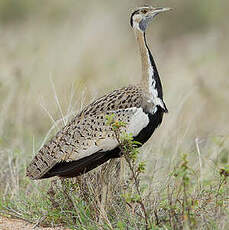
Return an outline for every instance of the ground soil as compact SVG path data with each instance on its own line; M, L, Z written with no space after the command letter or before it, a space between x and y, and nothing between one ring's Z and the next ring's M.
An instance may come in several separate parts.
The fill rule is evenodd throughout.
M61 227L49 228L51 227L46 228L37 226L39 227L37 227L33 224L27 222L19 219L15 219L3 217L0 216L0 230L34 230L32 229L39 230L68 230L65 228Z

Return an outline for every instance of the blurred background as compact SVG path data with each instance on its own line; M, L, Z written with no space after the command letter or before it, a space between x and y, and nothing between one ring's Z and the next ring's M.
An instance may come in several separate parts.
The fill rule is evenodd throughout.
M167 157L172 161L179 152L193 152L198 143L203 158L217 159L220 153L224 162L228 162L229 100L229 35L228 18L229 2L225 0L218 1L212 0L200 0L185 1L171 0L145 1L141 0L111 1L99 0L95 1L83 0L42 0L38 1L26 0L0 0L0 158L2 168L0 176L4 176L9 169L9 156L15 160L19 159L19 170L24 175L25 166L30 160L42 143L45 136L53 124L53 120L59 120L62 116L71 115L78 112L80 108L100 96L114 89L138 81L141 75L141 68L138 50L134 35L129 24L129 18L133 9L144 4L159 6L171 7L175 10L157 16L149 28L146 36L151 50L157 64L164 88L164 98L170 112L165 117L162 125L145 147L144 157L150 156L157 159Z

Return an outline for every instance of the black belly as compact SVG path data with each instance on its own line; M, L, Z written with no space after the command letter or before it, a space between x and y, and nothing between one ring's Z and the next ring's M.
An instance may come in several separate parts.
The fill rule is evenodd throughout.
M114 149L109 151L103 152L97 152L88 156L75 161L67 162L62 162L58 163L39 179L46 178L48 178L53 176L68 177L75 177L83 174L95 168L104 163L110 159L115 158L117 158L121 156L121 152L119 148L120 147L118 147ZM162 107L158 107L157 112L154 114L148 113L149 120L149 124L144 128L141 130L139 134L135 137L134 136L134 140L139 142L143 145L149 139L157 127L161 124L164 112L161 108Z
M161 110L161 107L158 107L157 112L154 114L148 113L149 121L150 121L148 125L144 128L141 131L134 139L142 144L143 144L148 141L149 138L151 137L155 130L161 124L164 112L162 108Z
M134 136L134 140L140 143L139 147L148 141L148 140L152 135L157 127L161 124L164 112L161 108L162 107L158 107L158 109L156 113L155 114L147 113L149 118L149 123L146 127L141 130L139 134L135 137ZM110 158L116 158L120 157L121 153L120 149L117 146L115 153L114 152L110 153L108 151L108 154L111 154L112 157Z

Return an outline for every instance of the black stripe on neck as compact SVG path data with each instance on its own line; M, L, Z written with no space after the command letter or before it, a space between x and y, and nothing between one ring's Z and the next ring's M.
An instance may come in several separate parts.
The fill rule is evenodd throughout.
M144 40L146 47L147 48L150 60L150 62L152 66L154 73L155 74L151 77L156 81L156 88L158 92L158 97L163 100L163 94L162 85L160 79L159 74L157 70L157 68L151 53L146 41L145 31L144 34Z

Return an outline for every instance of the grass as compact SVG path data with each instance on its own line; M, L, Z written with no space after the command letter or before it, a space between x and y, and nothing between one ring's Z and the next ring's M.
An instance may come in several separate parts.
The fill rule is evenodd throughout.
M133 170L129 164L125 164L126 173L125 178L120 178L120 164L119 160L110 162L93 172L75 179L55 179L40 183L27 181L25 180L21 182L20 191L15 194L6 194L2 196L1 205L2 214L23 219L36 225L47 226L54 226L63 225L72 229L156 229L162 228L163 229L227 229L228 207L228 179L229 171L228 167L222 168L215 168L212 176L201 181L199 170L192 169L190 161L187 158L187 154L183 154L178 163L166 178L160 184L158 189L158 181L155 179L147 179L148 175L141 166L142 170L140 171L142 175L140 179L135 180L133 175L139 175L139 166Z
M49 3L52 10L39 11L36 7L31 8L26 0L26 8L20 6L19 19L14 25L16 14L10 12L2 20L8 21L0 27L5 31L1 33L0 74L0 159L1 164L0 177L0 214L20 218L32 223L36 226L63 226L73 229L146 229L146 224L149 229L228 229L228 205L228 164L229 160L228 113L228 73L228 43L226 39L228 32L220 18L227 18L226 5L222 9L211 2L216 11L205 12L203 20L197 20L201 16L198 12L206 11L204 2L184 3L178 5L171 1L168 5L177 9L172 14L157 18L147 34L147 40L158 65L163 83L165 100L170 113L165 116L161 126L147 144L140 149L135 162L142 170L138 181L141 194L137 192L129 164L123 158L119 161L112 161L81 177L69 180L54 179L38 181L31 181L25 177L25 167L43 143L54 134L59 128L85 105L89 103L95 98L113 89L126 85L138 79L140 75L140 65L134 36L129 28L127 13L130 7L138 6L137 2L123 3L117 10L111 3L97 4L74 3ZM195 13L195 21L190 21L193 16L188 14L190 6ZM21 15L23 9L26 13L26 20ZM3 12L7 11L8 3L5 3ZM144 205L146 216L139 202ZM183 22L185 11L187 16ZM194 7L200 7L197 12ZM61 13L60 17L55 10Z

